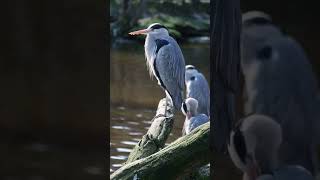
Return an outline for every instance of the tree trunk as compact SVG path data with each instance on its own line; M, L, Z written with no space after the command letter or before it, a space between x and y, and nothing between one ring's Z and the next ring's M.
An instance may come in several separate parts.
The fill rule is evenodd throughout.
M140 179L160 180L165 179L176 179L189 173L195 170L195 168L200 167L208 163L209 163L209 144L210 122L202 125L194 130L189 134L178 139L163 149L158 152L147 157L127 164L122 167L113 173L110 178L113 180L126 179L133 179L134 177Z
M156 115L153 119L153 121L148 131L134 148L132 152L130 154L126 163L129 163L134 161L148 156L155 153L155 152L159 151L159 149L164 147L166 141L171 131L173 126L174 118L172 110L173 108L171 104L169 102L167 105L167 112L166 112L165 107L165 98L163 98L159 103ZM166 114L167 118L163 115L166 113L164 112L168 113Z

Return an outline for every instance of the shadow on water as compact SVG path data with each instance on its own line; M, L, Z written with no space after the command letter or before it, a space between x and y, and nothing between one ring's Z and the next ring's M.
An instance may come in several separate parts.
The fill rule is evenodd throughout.
M151 80L147 71L144 53L143 44L137 44L126 44L116 48L111 49L110 68L110 92L111 102L110 113L111 111L110 130L110 173L111 173L120 167L126 160L128 155L134 146L147 131L155 114L159 100L165 96L164 93L158 85L155 79ZM191 64L195 66L209 79L209 44L183 44L181 47L185 58L186 64ZM168 144L181 136L182 125L184 121L184 117L181 112L177 112L175 120L174 127L167 142Z

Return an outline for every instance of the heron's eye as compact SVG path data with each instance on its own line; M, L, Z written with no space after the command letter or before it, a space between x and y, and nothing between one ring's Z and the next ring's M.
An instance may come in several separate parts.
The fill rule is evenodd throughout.
M193 81L194 79L195 81L195 76L193 76L189 79Z
M272 48L270 46L266 46L264 47L258 51L257 56L258 58L263 60L270 59L272 55Z

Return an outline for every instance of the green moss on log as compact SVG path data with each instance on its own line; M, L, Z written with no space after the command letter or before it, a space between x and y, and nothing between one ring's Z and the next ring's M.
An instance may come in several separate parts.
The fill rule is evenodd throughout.
M166 147L154 154L142 159L134 161L125 165L116 171L111 175L111 180L121 180L132 179L135 175L138 179L147 180L151 180L176 179L183 175L191 172L195 169L209 163L209 144L210 122L209 122L197 128L189 134L178 139Z

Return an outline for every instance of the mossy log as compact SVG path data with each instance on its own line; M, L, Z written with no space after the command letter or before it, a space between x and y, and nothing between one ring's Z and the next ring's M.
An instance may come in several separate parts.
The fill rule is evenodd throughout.
M164 179L169 180L174 179L178 179L191 172L195 169L209 163L209 144L210 122L209 122L200 126L194 130L189 134L178 139L159 151L147 157L126 164L122 167L113 173L110 177L113 180L124 180L128 179L153 180Z
M174 120L173 109L172 103L171 105L168 100L167 107L166 109L165 106L165 98L163 98L159 103L156 115L153 119L152 123L148 131L134 148L130 154L126 163L129 163L134 161L148 156L155 153L155 152L159 151L159 149L163 148L168 137L172 129Z

